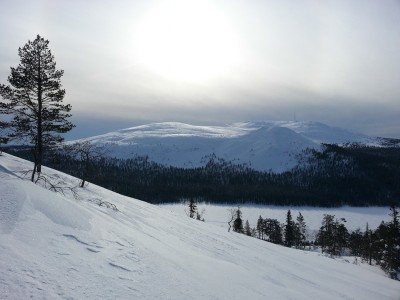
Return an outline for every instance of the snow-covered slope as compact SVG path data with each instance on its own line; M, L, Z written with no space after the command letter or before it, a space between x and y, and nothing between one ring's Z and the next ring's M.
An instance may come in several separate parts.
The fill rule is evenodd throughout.
M312 122L303 122L265 121L263 122L253 122L237 123L226 126L198 126L179 123L157 123L129 128L85 139L100 144L109 143L110 154L117 157L123 158L147 155L152 160L163 164L184 167L198 166L205 162L204 158L213 154L228 161L246 164L258 170L271 170L279 172L290 169L296 165L297 161L295 156L306 148L317 148L322 143L343 143L352 142L375 143L376 140L338 128L334 128L320 123Z
M219 227L174 214L161 208L137 200L122 196L93 185L77 190L80 199L74 199L71 193L65 190L65 196L49 191L22 178L23 172L31 167L29 163L4 153L0 158L0 299L7 299L327 299L398 299L400 294L400 282L389 279L378 270L339 261L313 253L290 249L231 232ZM79 180L44 167L45 175L59 186L76 186ZM118 211L94 204L100 200L112 202L117 207Z

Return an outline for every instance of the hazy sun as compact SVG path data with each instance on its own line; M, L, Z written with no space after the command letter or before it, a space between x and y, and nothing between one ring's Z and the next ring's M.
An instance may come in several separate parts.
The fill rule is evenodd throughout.
M229 67L236 63L239 57L239 46L232 31L221 12L215 7L205 1L174 0L163 2L152 11L142 23L138 31L136 46L137 53L140 63L168 79L184 81L207 81L228 71Z

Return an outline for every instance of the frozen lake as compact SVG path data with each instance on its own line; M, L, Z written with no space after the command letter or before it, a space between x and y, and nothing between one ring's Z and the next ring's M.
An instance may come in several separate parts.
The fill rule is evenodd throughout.
M247 204L240 206L243 216L243 221L248 220L251 227L255 227L260 214L264 218L271 218L279 220L281 223L285 222L288 209L290 208L294 221L300 211L304 217L309 230L314 231L320 228L322 219L324 214L328 214L335 215L336 218L346 218L346 226L349 231L359 228L364 232L367 222L371 229L376 229L382 221L389 221L389 207L355 207L345 206L337 208L312 207L308 206L286 206L256 205ZM205 210L204 215L205 221L219 226L228 228L228 222L230 214L229 210L238 206L233 205L222 205L199 203L198 206L199 211ZM174 212L178 214L185 215L187 210L186 206L182 204L162 204L161 207Z

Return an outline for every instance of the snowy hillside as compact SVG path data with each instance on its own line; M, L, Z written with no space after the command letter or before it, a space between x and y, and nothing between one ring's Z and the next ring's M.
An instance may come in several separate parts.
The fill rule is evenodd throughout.
M31 164L4 153L0 158L0 299L264 299L400 299L400 282L389 279L378 269L336 260L314 253L285 248L242 235L227 231L214 225L193 220L141 201L122 196L93 185L81 189L77 188L78 200L65 190L65 196L49 191L22 178L24 170L30 170ZM64 174L44 168L47 177L60 186L77 186L78 180ZM96 201L107 201L115 205L119 211L96 205Z
M213 154L228 161L246 164L258 170L270 170L281 172L290 169L295 166L297 161L294 156L306 148L314 148L319 147L321 143L344 143L349 142L376 143L376 140L362 135L352 133L342 129L330 127L321 123L311 122L295 122L272 121L268 122L249 122L232 124L224 127L218 126L198 126L179 123L157 123L129 128L85 139L100 144L110 143L110 154L122 158L148 155L150 160L167 165L186 167L198 166L205 162L204 158Z

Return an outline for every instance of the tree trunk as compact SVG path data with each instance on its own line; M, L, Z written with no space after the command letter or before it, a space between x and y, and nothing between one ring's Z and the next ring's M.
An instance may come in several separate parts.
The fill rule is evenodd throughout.
M86 180L82 179L80 185L81 188L83 188L85 183L85 181Z
M35 175L37 167L37 157L36 148L37 148L36 145L34 149L32 149L32 153L34 158L34 166L32 171L31 180L33 183L34 181Z
M35 175L37 164L36 163L36 159L34 165L34 166L31 177L31 181L34 182Z
M89 174L89 169L90 165L88 164L90 164L89 160L90 162L89 154L86 154L85 161L85 165L84 170L82 175L82 179L80 184L80 188L81 187L83 188L87 178Z
M42 87L41 68L41 64L40 49L38 49L38 89L37 94L38 102L37 135L37 163L36 172L41 173L42 160L43 154L43 141L42 137L43 133L42 126Z

